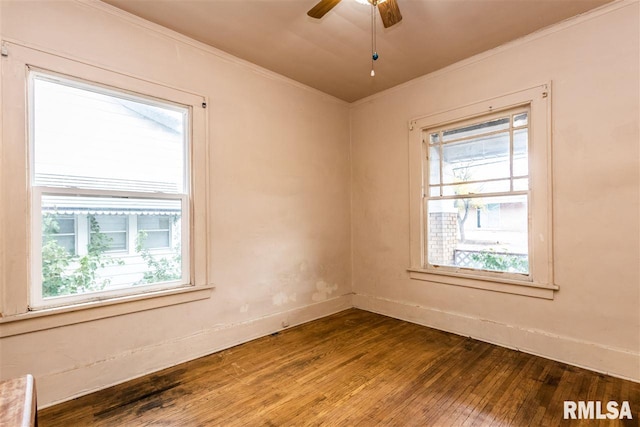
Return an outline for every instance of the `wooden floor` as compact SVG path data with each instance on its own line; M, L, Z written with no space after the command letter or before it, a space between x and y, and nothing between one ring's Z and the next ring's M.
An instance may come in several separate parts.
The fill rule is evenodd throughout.
M78 425L121 426L155 425L164 426L296 426L306 425L357 426L486 426L499 425L532 426L576 425L637 426L640 407L640 384L622 380L470 339L355 309L350 310L269 336L68 402L40 411L39 426L74 426ZM563 421L564 400L630 401L634 420Z

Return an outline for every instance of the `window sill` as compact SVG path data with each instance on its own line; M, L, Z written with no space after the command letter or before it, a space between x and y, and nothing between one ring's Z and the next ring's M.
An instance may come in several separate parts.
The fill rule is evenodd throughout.
M0 338L60 327L80 323L168 306L210 298L212 291L216 288L212 285L195 287L191 286L151 292L90 302L74 304L65 306L38 310L0 318Z
M411 279L450 285L460 286L479 289L546 299L553 299L555 291L559 289L557 285L549 285L509 279L503 279L491 277L458 274L445 272L433 272L428 270L413 268L409 268L408 271Z

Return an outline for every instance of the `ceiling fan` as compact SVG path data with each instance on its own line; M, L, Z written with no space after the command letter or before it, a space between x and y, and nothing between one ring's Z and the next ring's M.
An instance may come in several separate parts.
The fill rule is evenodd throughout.
M401 21L402 17L396 0L365 0L370 4L377 7L381 17L381 19L385 28L391 27ZM306 13L307 15L313 18L319 19L321 18L342 0L322 0Z

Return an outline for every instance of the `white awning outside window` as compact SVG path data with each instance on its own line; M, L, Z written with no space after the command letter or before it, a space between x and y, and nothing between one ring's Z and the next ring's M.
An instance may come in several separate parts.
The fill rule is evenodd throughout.
M126 198L61 196L44 196L42 202L42 209L43 213L57 214L78 214L109 215L181 215L181 200L176 200L158 199Z

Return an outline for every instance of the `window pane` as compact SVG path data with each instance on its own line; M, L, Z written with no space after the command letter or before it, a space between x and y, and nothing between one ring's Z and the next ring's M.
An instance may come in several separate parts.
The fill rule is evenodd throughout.
M169 248L171 245L171 224L175 218L174 216L148 215L138 216L138 225L139 239L142 239L140 243L144 249L152 249Z
M167 231L146 231L146 238L143 243L143 247L147 249L151 249L166 248L170 247L170 233Z
M523 126L528 124L528 113L524 113L518 114L514 116L514 127Z
M43 237L43 245L49 245L54 244L59 246L63 249L70 254L75 254L75 236L71 235L51 235L45 234Z
M428 262L433 265L528 274L529 270L528 251L528 211L527 196L509 196L471 198L452 200L427 201L428 217Z
M443 133L443 142L451 141L454 140L497 131L508 129L510 125L510 116L501 118L462 127L446 130Z
M94 215L95 218L102 232L117 231L126 231L127 227L127 215Z
M429 179L431 184L440 184L440 146L430 146L429 149Z
M69 233L74 234L75 232L75 219L73 215L55 215L55 219L59 226L59 234L65 234Z
M524 176L528 175L528 129L525 128L514 131L513 135L514 139L513 143L514 155L513 172L515 176Z
M104 241L107 246L107 250L114 251L122 251L127 249L127 232L128 217L125 215L89 215L88 220L91 237L90 244L94 242L97 238ZM96 236L96 232L101 234L104 236Z
M42 213L42 242L43 246L49 245L55 247L56 245L63 249L70 254L75 254L76 245L75 236L75 219L74 215L59 215L50 211Z
M440 142L439 133L434 133L430 134L430 144L432 144Z
M169 230L171 226L171 222L173 218L169 216L151 215L143 215L138 217L138 230Z
M130 214L140 217L156 217L158 226L170 218L177 232L177 241L181 241L179 235L182 204L180 199L165 199L42 195L43 235L42 264L43 292L44 298L128 288L140 285L180 280L182 275L180 245L160 255L147 253L143 247L132 248L126 253L112 252L127 249L127 225ZM44 219L60 213L86 219L87 225L77 227L77 253L66 250L70 243L51 234L52 225ZM151 241L168 248L169 232L161 232L156 235L151 231Z
M506 178L510 177L509 154L509 132L481 137L466 141L443 145L443 183L450 183L482 180L500 178Z
M106 232L103 233L106 237L108 241L108 246L110 251L122 251L127 249L127 234L123 232L113 233L115 232Z
M85 89L79 84L36 75L34 79L33 139L34 143L34 185L137 191L184 192L184 151L188 109L170 104L162 104L111 92L98 88Z
M528 185L529 187L529 182L528 178L524 178L522 179L518 179L514 180L513 187L514 185L513 190L516 191L525 191L529 190Z

